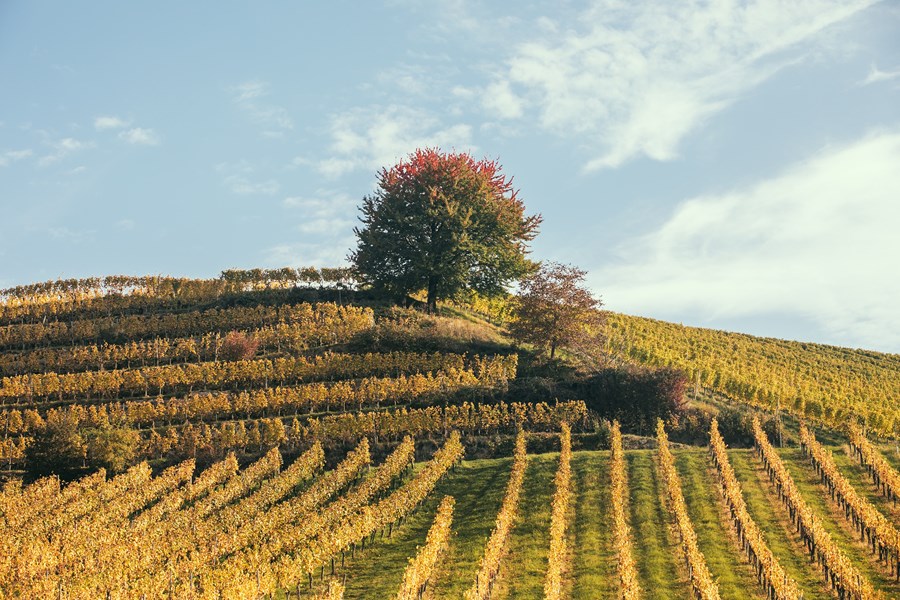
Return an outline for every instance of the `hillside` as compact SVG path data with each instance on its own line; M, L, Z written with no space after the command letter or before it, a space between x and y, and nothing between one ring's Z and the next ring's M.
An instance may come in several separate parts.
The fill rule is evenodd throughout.
M755 449L727 449L709 415L677 414L654 430L624 430L590 409L598 400L540 393L593 389L571 383L586 366L546 360L509 343L501 329L458 307L436 317L394 307L352 289L341 270L228 271L215 280L117 277L37 284L0 292L0 421L6 482L0 495L0 529L7 549L0 557L0 597L50 598L686 598L883 598L900 596L899 456L893 446L869 443L860 429L841 427L852 409L870 432L896 436L896 409L885 402L897 385L897 356L756 338L610 314L608 346L617 361L683 368L702 388L693 409L726 396ZM770 410L779 407L820 424L815 433L794 421L789 447L775 448ZM703 447L668 442L687 422L702 428ZM70 484L42 473L61 472Z
M640 317L608 313L608 352L622 360L658 366L671 366L685 371L691 381L742 402L771 411L779 409L830 427L842 428L851 421L877 435L895 439L900 433L900 355L759 337L743 334L691 327Z

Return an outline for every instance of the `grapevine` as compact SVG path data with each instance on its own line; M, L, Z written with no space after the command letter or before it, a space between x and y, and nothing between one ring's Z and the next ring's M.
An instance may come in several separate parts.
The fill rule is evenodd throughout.
M628 487L627 472L620 428L618 421L613 421L610 438L611 450L610 466L611 474L611 487L613 522L613 536L618 558L617 569L621 594L624 600L637 600L641 595L637 567L635 563L632 537L628 519Z
M657 421L657 431L659 466L670 507L675 517L675 522L681 541L681 548L688 568L693 594L700 600L719 600L718 587L709 571L704 557L699 547L696 534L691 521L683 495L680 479L675 466L675 459L669 448L668 439L662 420Z
M760 530L748 512L740 484L730 463L726 450L726 446L718 428L717 420L713 418L710 430L710 448L713 461L717 469L720 488L728 506L732 520L744 553L754 569L758 582L764 589L768 598L775 600L800 600L802 593L793 579L789 577L769 548Z
M559 462L554 482L554 494L551 507L550 540L550 545L548 557L548 568L544 582L544 598L554 600L562 597L563 587L562 577L568 562L568 549L566 540L567 518L572 493L571 472L571 437L569 425L563 422L560 436L561 448Z
M770 480L775 487L780 500L788 509L791 519L810 555L810 559L822 567L825 579L840 598L849 598L853 600L863 600L876 599L881 597L852 564L823 527L820 520L802 497L794 482L774 448L770 443L760 425L758 418L754 417L753 424L754 437L758 454L763 462Z
M516 519L519 499L527 463L525 432L520 430L516 438L513 462L504 497L496 519L494 528L485 548L473 585L465 594L465 600L489 600L493 587L500 570L501 562L508 549L509 538Z
M887 519L866 499L859 495L850 483L839 471L831 454L816 440L814 435L805 425L801 425L800 432L801 449L810 459L814 469L829 492L829 496L840 508L859 535L861 541L865 541L879 560L885 563L891 573L900 581L900 531Z
M453 496L445 496L438 509L432 525L428 532L424 546L419 549L415 557L410 560L395 600L421 600L437 563L446 550L449 544L453 514L454 500Z

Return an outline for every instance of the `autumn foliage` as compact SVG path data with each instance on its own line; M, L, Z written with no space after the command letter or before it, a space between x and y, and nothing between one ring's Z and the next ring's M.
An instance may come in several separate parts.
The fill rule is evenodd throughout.
M586 272L574 266L556 263L545 263L539 270L522 281L514 310L514 319L509 328L515 338L547 349L552 359L557 350L561 345L585 352L599 351L601 347L603 319L599 309L602 303L583 285Z
M354 229L359 241L358 249L349 256L362 283L399 298L424 289L428 307L433 312L439 299L452 298L467 290L490 296L504 292L508 283L525 275L532 269L532 263L526 259L527 243L535 237L541 220L540 215L524 216L525 208L509 177L502 173L500 164L490 159L476 160L468 153L442 152L437 149L420 149L390 168L383 168L378 176L378 191L363 200L361 221L364 226Z
M248 360L255 356L259 345L258 340L242 332L230 332L224 339L220 352L220 356L225 360L233 361L236 360Z

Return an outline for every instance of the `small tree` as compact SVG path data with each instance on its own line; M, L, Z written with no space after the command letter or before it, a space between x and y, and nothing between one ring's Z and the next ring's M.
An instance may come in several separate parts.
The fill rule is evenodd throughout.
M557 347L566 346L585 351L594 350L601 339L603 319L599 309L603 303L582 286L586 272L574 266L555 263L542 264L538 271L521 282L520 291L516 299L510 331L515 339L549 349L550 358L555 358Z
M111 426L93 430L88 432L87 453L87 459L90 465L105 468L108 472L117 473L124 471L134 460L140 439L138 432L128 427L115 427Z
M533 263L526 258L527 244L536 236L541 216L525 216L523 204L498 163L488 160L476 161L467 153L443 153L434 148L417 151L390 169L382 169L378 178L378 192L362 201L362 227L354 229L359 241L358 248L349 257L361 282L400 298L424 289L426 293L428 311L435 312L437 300L449 298L470 290L489 296L505 293L507 284L533 271Z
M85 459L87 446L79 430L78 418L66 411L54 414L35 435L32 443L28 446L26 454L27 463L30 470L35 473L41 474L67 472L82 467Z
M220 353L224 360L228 361L243 360L249 360L256 354L259 344L258 340L241 332L233 332L228 334L223 341Z

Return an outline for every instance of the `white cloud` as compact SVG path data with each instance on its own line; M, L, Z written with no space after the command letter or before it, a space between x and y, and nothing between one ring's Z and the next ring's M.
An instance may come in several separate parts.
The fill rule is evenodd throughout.
M313 197L306 197L294 196L285 198L282 203L284 207L291 209L293 213L299 214L301 218L296 228L299 232L308 235L322 235L345 234L351 231L356 222L358 199L354 199L345 193L319 189Z
M833 337L835 343L900 351L900 325L896 318L897 299L900 295L900 279L895 276L900 240L896 230L900 219L900 131L879 132L844 147L831 147L773 179L731 193L698 197L685 201L660 229L621 248L621 263L602 270L593 278L613 309L640 314L670 314L674 311L699 311L714 318L728 318L770 314L790 314L814 319Z
M280 183L274 179L261 180L255 176L257 170L248 160L242 159L234 163L223 162L215 166L216 171L224 175L223 183L229 188L232 193L240 195L273 195L278 193L281 188Z
M147 128L135 127L119 133L119 138L131 144L140 145L158 145L160 141L159 137L154 130Z
M489 85L485 92L482 100L485 107L488 111L504 119L513 119L520 118L524 113L522 100L511 90L510 85L508 81L498 81Z
M18 150L8 151L0 154L0 167L5 167L13 163L30 157L33 155L33 151L29 149L24 149L22 150Z
M94 128L99 131L115 129L121 129L127 127L130 123L116 116L101 116L94 119Z
M888 81L900 77L900 68L892 71L882 71L873 65L866 79L861 82L860 85L868 85L885 81Z
M51 227L46 230L49 235L55 239L76 244L92 241L94 241L96 230L78 230L67 227Z
M260 134L266 137L274 138L283 137L286 131L292 130L294 126L293 120L285 108L270 103L260 102L270 94L268 83L254 80L241 83L230 88L234 100L238 107L248 115L252 121L261 128Z
M232 93L234 94L236 102L244 102L256 99L265 96L268 92L268 84L260 81L248 81L232 87Z
M435 87L433 83L434 72L423 65L413 65L403 64L379 72L376 78L378 85L377 89L388 89L392 92L399 92L406 96L424 96Z
M238 175L232 175L225 178L224 182L230 189L234 193L240 195L272 195L277 194L280 190L280 184L276 181L272 179L264 181L251 181L245 177Z
M62 159L71 154L94 147L94 142L85 142L72 138L64 138L49 144L52 148L52 152L42 157L38 161L38 165L44 167L48 166Z
M766 0L737 3L726 0L675 2L624 2L620 0L599 0L575 20L561 24L540 19L534 39L517 45L506 63L505 71L483 90L485 107L502 117L535 119L544 128L563 136L577 135L589 141L592 154L585 163L588 170L616 167L641 156L667 161L677 157L680 142L710 117L770 77L781 68L801 58L808 46L823 30L871 4L873 0L811 0L789 3Z
M388 167L418 148L435 146L447 150L451 149L475 151L471 141L471 127L465 124L445 125L432 115L422 110L403 106L394 105L386 107L375 106L364 109L357 109L333 117L331 124L331 156L317 162L317 169L326 177L337 177L351 171L362 169L374 171L382 167Z
M327 245L323 245L319 243L303 243L281 244L271 247L265 251L264 262L268 267L297 266L320 266L332 267L345 265L348 250L355 239L351 236L347 236L334 243Z

